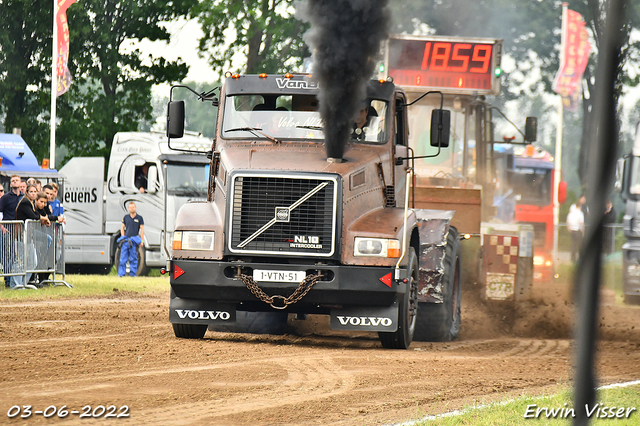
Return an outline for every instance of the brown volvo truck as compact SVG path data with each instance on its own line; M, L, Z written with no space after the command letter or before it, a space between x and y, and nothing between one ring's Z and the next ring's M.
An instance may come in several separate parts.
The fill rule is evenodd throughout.
M171 289L170 317L176 337L201 339L209 326L233 324L242 312L283 312L303 319L308 314L330 315L331 329L377 332L383 347L407 349L413 340L450 340L456 338L460 325L460 236L451 223L453 211L414 209L413 151L408 145L408 105L405 91L386 79L369 81L360 116L355 118L343 158L327 158L323 125L318 109L318 86L311 75L260 75L229 75L213 103L218 106L216 135L212 149L208 201L189 203L181 208L176 219L169 266ZM431 145L445 152L449 141L449 111L440 107L431 114ZM167 132L170 138L182 137L185 115L183 101L170 101ZM442 105L442 93L430 95Z

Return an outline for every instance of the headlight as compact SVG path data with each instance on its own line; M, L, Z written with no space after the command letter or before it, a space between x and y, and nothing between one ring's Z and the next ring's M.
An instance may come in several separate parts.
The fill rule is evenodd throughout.
M354 256L386 257L389 258L399 258L401 254L400 244L399 240L393 239L366 238L362 237L356 237L354 247Z
M627 269L627 273L629 277L636 277L640 276L640 267L637 265L635 265L631 264L633 265L628 265Z
M214 250L214 242L215 232L183 231L176 231L173 235L173 239L172 248L175 250Z
M540 255L536 255L538 256L534 256L533 262L534 266L542 266L551 267L553 263L551 259L545 259L545 257Z

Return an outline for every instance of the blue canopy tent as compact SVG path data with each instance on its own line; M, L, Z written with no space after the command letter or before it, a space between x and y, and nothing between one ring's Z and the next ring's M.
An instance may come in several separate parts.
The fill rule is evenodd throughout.
M10 176L15 174L23 178L33 177L41 180L45 179L49 180L63 177L56 169L43 169L27 144L20 135L0 133L0 179L3 183L9 180Z

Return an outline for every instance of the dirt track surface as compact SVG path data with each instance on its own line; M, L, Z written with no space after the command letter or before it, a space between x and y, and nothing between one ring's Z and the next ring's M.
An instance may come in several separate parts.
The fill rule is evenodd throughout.
M526 393L532 395L554 391L558 385L570 383L572 374L571 305L566 302L566 292L556 287L546 289L535 301L515 308L489 308L465 295L461 339L451 343L414 343L408 351L382 349L375 335L340 335L329 330L326 322L317 317L296 326L294 334L275 336L208 332L203 340L176 339L168 321L168 295L149 296L114 293L113 297L45 302L0 302L0 424L91 424L105 421L70 415L64 419L33 415L27 419L8 419L7 413L13 405L31 405L34 412L52 405L82 412L83 406L128 406L130 417L112 422L145 425L387 425L457 409L473 404L500 400ZM613 295L605 293L601 316L601 341L598 354L598 372L601 384L640 379L640 308L613 304Z

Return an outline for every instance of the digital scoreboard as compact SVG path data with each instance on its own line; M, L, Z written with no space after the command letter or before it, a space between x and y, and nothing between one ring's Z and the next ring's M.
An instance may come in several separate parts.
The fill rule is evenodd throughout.
M498 94L500 90L500 63L502 51L502 40L475 38L471 39L430 36L404 36L394 35L388 40L385 55L385 73L394 79L394 83L407 89L414 88L439 90L450 93L487 94Z

